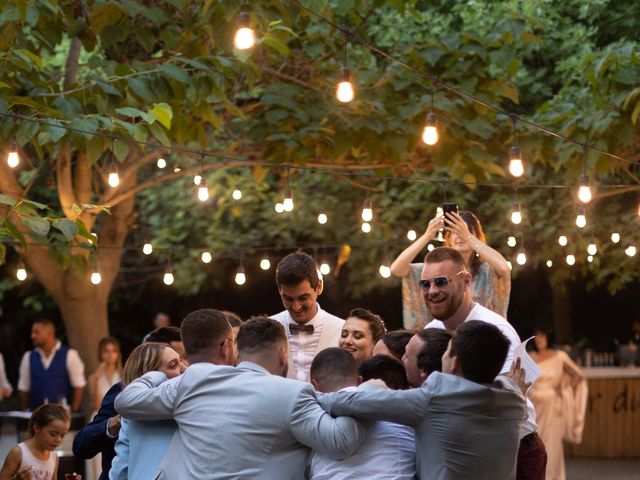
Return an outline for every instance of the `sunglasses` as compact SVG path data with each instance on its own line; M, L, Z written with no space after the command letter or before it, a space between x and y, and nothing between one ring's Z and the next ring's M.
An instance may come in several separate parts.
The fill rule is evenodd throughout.
M444 276L439 276L441 277L436 277L432 279L421 279L419 282L423 290L429 290L432 284L439 288L443 288L449 285L449 283L454 279ZM464 270L457 273L456 276L457 276L466 272Z

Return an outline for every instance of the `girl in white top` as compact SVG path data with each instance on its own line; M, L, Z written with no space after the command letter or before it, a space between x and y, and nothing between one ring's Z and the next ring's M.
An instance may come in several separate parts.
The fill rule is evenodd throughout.
M30 439L15 446L9 453L0 472L0 480L16 479L21 480L53 480L57 479L58 458L54 451L60 446L65 435L70 429L70 414L66 407L56 404L46 404L37 408L32 414L29 425Z

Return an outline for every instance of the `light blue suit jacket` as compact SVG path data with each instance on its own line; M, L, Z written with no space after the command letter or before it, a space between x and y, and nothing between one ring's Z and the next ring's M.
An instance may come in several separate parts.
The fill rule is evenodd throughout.
M299 480L303 478L310 448L334 458L345 458L352 454L366 437L367 429L363 424L349 417L333 418L318 405L314 390L310 384L271 375L263 368L253 363L243 362L237 368L201 363L192 364L184 374L168 381L161 372L150 372L130 384L116 399L116 410L125 417L141 420L175 419L178 429L155 478L172 480L186 478L204 480Z

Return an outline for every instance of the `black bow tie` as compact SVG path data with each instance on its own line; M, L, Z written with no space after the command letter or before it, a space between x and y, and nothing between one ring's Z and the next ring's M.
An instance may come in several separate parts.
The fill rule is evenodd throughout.
M313 334L314 332L314 326L310 324L306 325L301 325L296 323L292 323L290 324L289 325L289 330L292 335L294 335L302 333Z

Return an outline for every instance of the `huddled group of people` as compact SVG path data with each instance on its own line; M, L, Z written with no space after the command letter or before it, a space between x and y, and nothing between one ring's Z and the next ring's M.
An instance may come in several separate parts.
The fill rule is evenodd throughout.
M562 431L542 440L535 409L527 394L537 389L524 381L525 373L514 353L521 339L506 318L510 286L509 267L501 255L486 244L479 221L471 212L455 212L432 219L424 235L402 252L392 265L392 273L403 277L404 322L410 329L387 332L381 317L364 308L353 308L344 320L322 309L317 301L324 287L315 259L303 252L293 252L279 262L275 280L285 310L275 315L253 317L245 321L232 312L210 308L197 310L184 317L178 329L160 317L154 330L133 350L122 369L118 341L110 337L100 342L100 367L89 379L93 420L79 431L72 442L75 456L88 459L101 456L100 479L415 479L563 479ZM71 410L79 410L85 381L78 353L56 341L52 323L35 323L31 335L36 348L23 358L19 388L23 405L32 407L31 438L15 447L5 461L0 478L56 478L33 471L55 473L55 451L69 427L69 409L56 403L70 401ZM536 340L538 362L554 359L554 376L570 371L574 390L580 384L580 373L569 358ZM410 263L441 228L446 231L446 245L429 251L420 265ZM573 425L573 436L580 437L580 418ZM538 392L539 399L547 395L552 381ZM543 412L544 421L553 423L553 416Z

